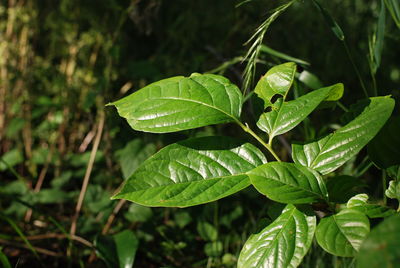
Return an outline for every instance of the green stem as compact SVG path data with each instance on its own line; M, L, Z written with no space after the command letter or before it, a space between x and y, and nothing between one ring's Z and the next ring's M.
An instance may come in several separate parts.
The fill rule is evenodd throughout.
M386 207L387 204L387 198L385 193L387 186L386 176L386 172L384 169L382 172L382 178L383 194L383 202Z
M239 121L236 121L236 122L244 131L248 133L252 136L268 150L278 162L281 162L280 158L278 156L274 151L272 148L271 144L268 144L263 140L255 133L246 125L245 125Z

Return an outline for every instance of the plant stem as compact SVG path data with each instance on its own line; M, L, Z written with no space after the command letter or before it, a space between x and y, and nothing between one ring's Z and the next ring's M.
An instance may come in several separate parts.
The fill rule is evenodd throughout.
M246 125L245 125L239 121L236 121L236 122L244 131L248 133L252 136L268 150L278 162L281 162L280 158L278 156L274 151L272 148L271 144L268 144L264 141L255 133Z

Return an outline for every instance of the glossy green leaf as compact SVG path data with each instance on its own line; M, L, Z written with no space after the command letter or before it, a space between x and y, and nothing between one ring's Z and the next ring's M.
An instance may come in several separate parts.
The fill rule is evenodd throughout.
M368 218L363 213L353 209L345 209L336 214L322 219L318 225L316 231L316 238L318 243L323 249L332 254L337 256L350 257L354 256L360 247L363 241L368 234L370 229Z
M239 141L226 137L201 137L180 142L168 146L164 148L143 163L126 182L121 190L114 198L124 199L148 206L185 207L210 202L232 194L247 187L250 183L246 172L266 162L265 156L255 147L247 142L243 144Z
M351 198L347 203L347 208L354 209L358 210L366 215L370 218L381 218L389 216L394 214L395 212L396 211L388 207L379 205L380 204L372 204L367 202L369 198L367 194L358 194Z
M335 98L340 98L343 93L343 84L336 84L332 86L323 88L313 91L294 100L287 102L283 102L278 106L274 104L271 111L262 114L257 122L257 126L262 130L269 134L270 139L278 135L285 133L292 129L304 120L320 103L328 98L331 100Z
M149 85L126 97L111 104L116 107L120 116L126 118L129 124L133 129L147 132L160 133L172 132L200 127L213 124L223 123L237 121L241 114L242 96L240 90L227 79L219 75L207 74L193 74L189 77L174 77L162 80Z
M386 219L372 230L363 243L356 257L357 263L357 267L362 268L367 267L371 268L398 267L400 260L400 214L396 214Z
M283 64L272 67L258 82L254 91L260 99L261 98L264 102L264 108L268 107L272 105L271 101L274 95L278 94L284 97L288 92L293 82L296 71L296 64L292 62L288 62Z
M294 163L278 162L271 162L260 166L248 173L251 182L258 191L266 196L270 199L279 202L286 203L299 204L315 202L320 200L327 199L327 191L324 183L320 175L315 171L311 169Z
M366 186L366 183L362 180L358 178L345 175L337 176L329 178L326 184L327 189L329 197L329 201L339 203L343 203L347 202L350 198L358 193L357 189L361 188Z
M389 97L375 97L369 99L361 113L352 121L338 130L316 141L304 145L296 144L292 144L292 155L294 162L306 166L313 168L323 174L329 173L338 168L355 155L377 134L391 114L394 107L394 100Z
M400 185L399 181L395 180L393 180L389 182L389 186L387 190L385 191L385 195L390 198L395 199L396 199L400 200Z
M95 239L94 243L96 250L97 255L103 259L109 268L113 268L117 267L122 268L126 268L133 267L135 257L139 242L133 232L129 230L125 230L112 236L99 236Z
M265 267L265 268L274 267L278 267L293 268L298 266L311 245L316 227L316 216L308 216L296 209L294 205L288 204L282 213L275 221L258 233L250 236L241 251L238 262L238 268Z
M370 142L367 147L369 156L372 161L376 165L380 168L385 169L395 165L400 165L400 117L391 117L384 126L378 134Z

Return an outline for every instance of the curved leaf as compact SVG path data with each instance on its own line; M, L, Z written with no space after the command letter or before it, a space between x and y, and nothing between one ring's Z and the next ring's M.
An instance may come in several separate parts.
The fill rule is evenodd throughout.
M323 249L332 254L337 256L350 257L354 256L357 251L360 247L362 242L369 232L370 228L368 218L362 213L357 210L351 209L345 209L334 215L323 218L316 228L316 238L318 243Z
M271 106L272 104L271 100L274 95L278 94L285 97L293 82L296 69L296 64L292 62L281 64L273 67L259 80L254 91L260 99L261 98L264 102L264 108Z
M299 144L292 144L292 155L295 163L310 167L324 174L330 173L342 165L348 160L355 155L374 137L384 124L391 114L394 107L394 100L389 97L375 97L369 99L369 103L359 115L352 121L340 129L317 141L303 145Z
M363 213L370 218L381 218L389 216L395 214L395 210L392 209L388 207L379 205L377 204L371 204L367 202L369 198L367 194L358 194L351 198L347 203L347 208L349 208L357 210Z
M241 190L250 184L248 177L245 173L266 162L265 156L255 147L248 143L242 143L227 137L201 137L180 142L165 147L142 164L126 182L120 192L112 198L124 199L148 206L185 207L214 201Z
M266 196L270 199L279 202L296 204L311 203L323 199L327 199L327 191L324 183L320 175L315 170L292 163L280 162L270 162L248 172L251 182L258 191Z
M335 84L335 85L323 88L313 91L294 100L288 102L284 102L278 107L273 106L272 111L268 112L262 114L257 122L257 126L262 130L269 134L271 140L275 136L288 132L295 127L311 113L320 103L328 98L332 99L337 98L343 93L343 84Z
M389 183L389 187L388 188L385 192L385 195L390 198L392 199L396 199L400 200L400 185L399 181L395 180L391 180Z
M193 74L189 77L174 77L162 80L149 85L126 97L111 104L116 106L120 116L126 118L129 124L133 129L147 132L160 133L172 132L200 127L207 125L237 121L241 114L242 96L240 90L227 79L219 75L207 74Z
M265 267L265 268L274 267L283 267L292 268L297 267L308 250L312 242L316 226L316 216L308 216L298 210L293 205L288 204L282 213L275 221L258 233L250 236L241 251L238 262L238 268Z
M389 267L398 267L400 260L400 214L397 214L386 219L372 230L363 243L356 257L357 261L357 267L361 268L368 267L374 268Z

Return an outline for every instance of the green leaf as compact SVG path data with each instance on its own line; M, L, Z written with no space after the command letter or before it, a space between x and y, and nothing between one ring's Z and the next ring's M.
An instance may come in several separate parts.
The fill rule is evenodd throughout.
M276 136L287 132L294 128L310 114L320 103L328 98L331 100L341 96L343 93L343 84L335 84L335 85L323 88L313 91L294 100L287 102L282 102L279 106L274 104L272 107L272 111L268 112L262 114L257 122L257 126L262 130L269 134L270 139Z
M391 14L391 15L397 26L400 30L400 4L398 0L384 0L386 6Z
M380 204L372 204L368 203L368 198L369 198L367 194L358 194L351 198L347 203L347 208L350 208L355 209L363 213L369 217L370 218L381 218L389 216L395 214L395 210L392 209L388 207L379 205Z
M146 222L148 221L153 217L153 213L151 208L132 203L131 203L128 210L124 215L125 219L133 223L138 222Z
M24 160L22 153L17 149L13 149L5 153L4 155L0 156L0 171L4 171L8 169L10 167L12 167L23 162Z
M199 221L197 225L197 230L200 235L204 240L209 241L216 241L218 237L218 232L216 228L212 225L209 223L205 221Z
M96 248L96 252L98 256L102 258L106 263L107 267L114 268L116 267L125 268L133 267L135 257L139 242L133 232L129 230L126 230L112 236L99 236L95 239L94 244Z
M226 137L201 137L180 142L168 146L164 148L143 163L126 182L121 190L114 198L129 200L147 206L184 207L207 203L230 195L247 187L250 183L246 172L266 162L265 156L255 147L247 142L243 144L239 141Z
M258 191L266 196L270 199L279 202L285 203L300 204L316 202L322 199L327 199L327 191L324 183L320 175L315 170L292 163L280 162L270 162L248 172L251 182Z
M261 98L264 102L264 109L272 105L271 101L274 95L278 94L285 97L289 90L293 82L296 71L296 64L292 62L288 62L283 64L272 67L258 82L254 91L260 99Z
M332 254L337 256L348 257L353 257L360 247L363 241L368 234L370 229L368 218L362 213L357 210L351 209L345 209L336 214L322 219L318 225L316 231L316 238L318 243L323 249Z
M213 241L215 242L210 242L205 245L204 250L207 256L212 257L219 257L222 253L223 249L223 245L222 242L218 241Z
M361 188L366 186L366 183L360 179L355 177L344 175L333 177L328 179L326 186L328 193L329 197L329 201L339 203L344 203L348 200L353 196L358 193L357 188Z
M339 40L343 41L345 38L344 34L341 28L329 13L325 8L320 5L318 1L314 0L312 1L323 16L325 20L325 21L335 35Z
M390 198L394 199L398 199L400 202L400 184L397 180L393 180L389 182L389 186L387 190L385 191L385 195Z
M173 132L188 129L196 128L208 125L238 121L241 112L242 96L240 90L227 79L219 75L207 74L193 74L189 77L184 77L180 76L162 80L149 85L126 97L111 104L116 107L120 116L126 118L129 124L133 129L147 132L160 133Z
M355 155L373 138L385 123L391 114L394 107L394 100L389 97L375 97L367 100L368 102L364 103L365 108L361 112L354 120L338 130L316 141L304 145L296 144L292 144L292 156L295 163L310 167L324 174L330 173L338 168Z
M386 169L392 166L396 165L400 165L400 117L399 116L395 117L391 117L387 122L382 128L380 132L370 142L367 147L368 151L368 155L375 165L382 169Z
M250 236L241 251L238 262L238 268L261 267L283 267L288 268L297 267L307 252L312 242L316 226L316 216L308 216L296 209L294 205L288 204L280 216L271 224L258 233Z
M132 174L138 167L143 162L157 151L156 147L153 143L146 144L140 139L134 139L127 144L124 148L116 152L122 172L124 179L128 179Z
M7 257L2 251L2 247L0 247L0 264L2 264L2 267L5 268L12 268L12 267Z
M389 267L398 267L400 260L400 214L396 214L386 219L372 230L363 243L356 257L357 263L357 267L361 268L368 267L374 268Z
M262 44L260 50L260 51L282 59L287 61L294 62L301 65L309 66L310 64L309 62L296 58L286 54L279 51L277 51L267 46Z

